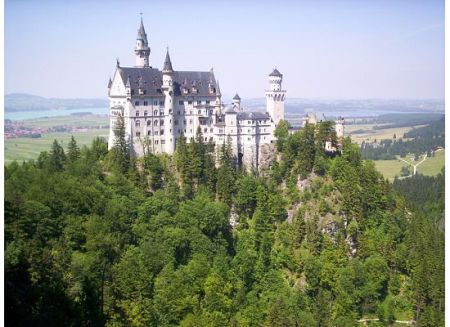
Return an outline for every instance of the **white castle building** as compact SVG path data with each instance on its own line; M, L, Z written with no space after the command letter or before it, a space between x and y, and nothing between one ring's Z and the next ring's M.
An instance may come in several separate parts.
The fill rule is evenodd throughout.
M266 112L249 112L243 110L240 97L236 94L230 106L224 107L221 100L221 91L213 71L174 71L168 49L162 71L150 66L149 56L151 51L143 24L142 17L134 50L136 62L135 67L121 67L118 60L113 79L108 82L108 91L110 106L110 119L109 148L113 148L115 141L115 125L120 114L124 117L126 133L135 155L142 155L146 143L152 153L174 153L177 140L183 134L188 141L195 137L199 127L205 141L221 145L225 142L231 142L235 157L249 168L258 168L263 156L268 154L274 139L274 130L277 123L284 118L284 104L286 93L282 88L283 75L275 68L269 76L269 89L265 92L267 103Z

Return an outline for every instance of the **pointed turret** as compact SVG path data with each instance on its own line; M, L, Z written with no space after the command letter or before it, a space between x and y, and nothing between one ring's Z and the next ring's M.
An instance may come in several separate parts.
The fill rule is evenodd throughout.
M167 49L165 60L164 62L163 73L172 73L173 71L172 65L169 53L169 50Z
M112 81L110 76L108 83L108 89L110 89L112 85Z
M236 95L233 97L233 100L237 100L240 101L241 99L238 94L234 94Z
M145 31L145 29L143 23L143 19L141 15L141 19L140 26L138 30L137 39L143 40L142 41L146 44L148 44L147 35Z
M126 85L126 88L131 88L130 76L128 75L126 83L125 87Z
M141 15L141 19L140 26L138 30L136 42L136 46L134 51L136 56L136 67L149 67L149 56L151 51L149 45L148 47L148 42L147 35L144 28L142 16Z

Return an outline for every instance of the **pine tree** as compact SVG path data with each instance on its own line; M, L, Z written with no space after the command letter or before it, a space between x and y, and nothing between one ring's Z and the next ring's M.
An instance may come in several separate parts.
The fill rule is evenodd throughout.
M67 155L68 159L68 162L72 163L76 161L76 160L80 158L80 150L75 139L73 135L72 134L71 139L68 145L68 151Z
M220 165L217 171L217 190L218 198L222 201L230 205L232 201L232 195L234 194L235 186L235 171L233 167L233 161L231 147L231 143L227 141L227 144L224 143L221 148L220 153L219 163Z
M54 172L58 172L63 170L64 168L64 164L66 160L66 157L64 151L62 147L57 141L56 138L52 144L52 148L50 152L50 156L49 160L50 166L50 170Z
M113 155L116 166L121 173L125 174L128 172L130 164L130 151L128 142L126 137L125 128L125 121L123 115L119 114L118 118L114 127L114 131L115 139L113 150L114 155Z

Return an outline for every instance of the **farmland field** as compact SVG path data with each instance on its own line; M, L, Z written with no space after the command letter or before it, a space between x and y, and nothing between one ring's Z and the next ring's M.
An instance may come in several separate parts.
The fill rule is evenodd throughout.
M429 176L433 176L438 174L445 165L445 151L444 150L436 152L435 157L429 157L422 163L417 167L417 173ZM394 179L395 176L400 176L401 168L404 166L408 166L408 164L397 159L395 160L378 160L374 161L376 169L386 178L390 180ZM410 159L414 155L408 155L403 159L412 163L417 163Z
M95 137L99 136L107 138L108 136L109 129L105 128L101 129L91 129L81 132L67 132L43 134L41 138L16 138L5 140L5 164L8 164L14 160L21 161L32 159L36 159L42 151L49 151L52 143L55 138L65 149L72 135L74 136L79 146L90 144Z
M372 129L378 126L378 128L384 126L377 124L357 124L355 125L351 125L345 126L345 134L351 136L352 141L361 144L363 141L368 142L373 142L376 138L377 140L386 139L393 139L394 133L397 138L403 138L404 133L408 132L414 128L419 128L425 125L421 125L406 127L396 127L392 128ZM390 124L386 124L387 127Z

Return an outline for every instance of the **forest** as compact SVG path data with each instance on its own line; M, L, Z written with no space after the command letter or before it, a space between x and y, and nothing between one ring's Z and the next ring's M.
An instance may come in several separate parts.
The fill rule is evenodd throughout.
M175 155L155 155L146 150L144 157L137 159L130 155L123 127L119 121L114 148L110 152L104 139L96 138L90 146L79 147L73 137L66 152L56 140L49 152L42 152L37 160L20 163L14 162L5 167L5 321L7 326L340 326L360 326L358 319L377 318L372 326L389 326L396 320L413 319L418 326L444 326L444 233L437 223L443 216L443 201L434 205L432 218L427 212L409 203L416 195L402 192L410 187L402 180L391 184L376 171L372 162L363 160L360 149L347 138L338 143L332 123L323 122L289 134L287 121L277 127L276 158L269 169L251 172L235 165L229 142L215 147L204 142L200 131L189 143L183 136L178 140ZM331 140L342 152L332 155L323 151L326 140ZM443 183L429 182L443 196ZM433 206L432 196L425 200Z
M362 158L366 160L389 160L396 159L396 155L403 158L409 153L414 154L416 158L423 154L430 156L434 155L434 151L440 147L445 147L445 122L443 117L440 120L434 121L423 127L413 129L403 135L403 139L400 135L393 135L393 139L386 139L372 143L362 142L361 149Z

